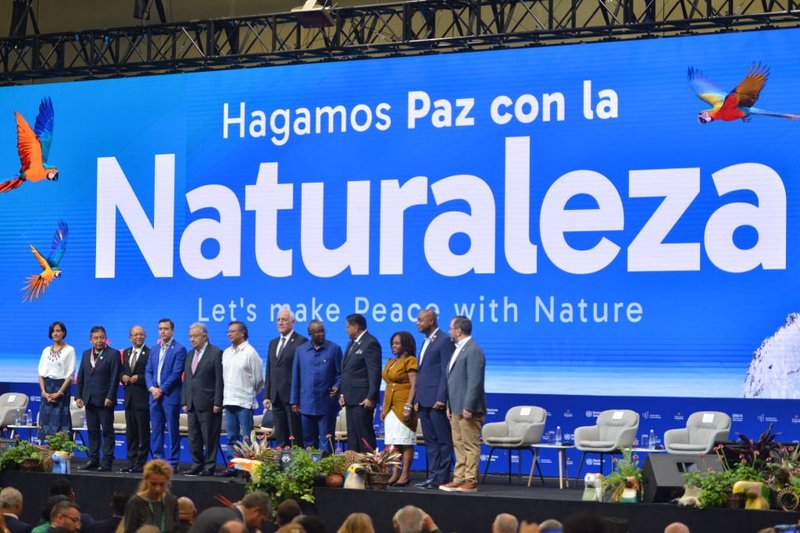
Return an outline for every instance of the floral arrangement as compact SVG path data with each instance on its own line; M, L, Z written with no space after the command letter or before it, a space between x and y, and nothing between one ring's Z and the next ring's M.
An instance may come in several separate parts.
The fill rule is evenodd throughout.
M400 465L401 454L393 451L393 448L384 448L383 450L373 449L365 442L369 451L359 454L359 463L363 463L368 473L390 473L391 467Z
M313 487L316 480L323 472L322 467L319 461L314 461L312 454L318 453L318 450L306 450L295 446L292 450L292 460L286 467L282 469L280 458L280 450L273 450L277 453L268 454L272 457L260 462L256 467L255 474L246 486L247 493L258 490L269 493L273 501L273 509L277 509L278 504L283 500L289 498L314 503Z
M616 503L622 501L638 501L638 497L641 489L642 481L642 473L639 464L639 456L633 453L632 448L622 448L622 459L613 458L614 470L603 481L603 492L610 492L610 501Z
M87 450L86 446L79 445L73 441L71 437L65 432L61 432L61 431L47 437L46 442L47 446L54 452L61 451L72 455L76 450L85 453Z

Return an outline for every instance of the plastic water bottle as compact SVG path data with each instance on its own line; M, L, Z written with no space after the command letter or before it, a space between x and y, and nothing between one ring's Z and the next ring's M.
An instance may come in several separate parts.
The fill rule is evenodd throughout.
M557 445L561 445L562 441L562 436L561 427L557 425L555 436L555 444Z
M31 409L29 409L26 411L25 418L25 425L32 425L32 413Z
M338 440L336 444L335 452L335 455L341 455L343 452L342 445L340 440Z
M649 448L654 450L655 446L655 434L653 429L650 429L649 434Z
M20 409L16 409L15 414L15 425L19 426L21 421L21 411Z

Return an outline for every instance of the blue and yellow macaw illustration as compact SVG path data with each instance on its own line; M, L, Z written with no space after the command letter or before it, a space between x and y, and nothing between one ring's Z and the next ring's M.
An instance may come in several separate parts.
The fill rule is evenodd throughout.
M702 125L716 120L729 121L740 119L746 122L750 121L752 115L766 116L793 119L800 119L800 115L773 112L753 107L766 83L769 75L769 69L759 63L751 66L743 80L731 91L727 94L703 74L700 70L689 66L688 73L688 81L691 88L699 98L713 107L698 113L698 123Z
M26 299L31 302L35 299L38 300L40 296L44 293L51 282L56 278L61 277L62 271L59 267L60 262L66 250L66 240L68 232L68 227L65 221L60 221L57 229L54 235L49 256L45 259L31 243L29 245L42 270L40 274L28 276L27 281L22 290L26 292L23 296L23 303Z
M19 112L15 112L17 131L17 146L21 164L19 175L0 184L0 194L19 188L25 181L37 182L45 179L53 181L58 180L58 168L46 165L53 136L54 120L54 111L52 101L48 96L41 100L34 130Z

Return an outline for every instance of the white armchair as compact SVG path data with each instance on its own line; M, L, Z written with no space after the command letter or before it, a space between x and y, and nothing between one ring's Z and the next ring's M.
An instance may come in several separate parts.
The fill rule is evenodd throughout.
M535 406L515 406L508 411L503 422L485 424L482 429L482 439L484 444L490 446L490 451L484 472L483 479L485 480L494 450L498 448L508 449L508 470L509 482L511 482L511 459L513 450L517 450L519 455L518 469L521 469L522 450L527 450L534 454L531 445L540 443L548 413L545 409Z
M618 454L624 448L631 448L636 437L639 423L639 415L633 410L605 410L597 418L597 424L593 426L585 426L576 428L574 434L575 448L583 453L576 478L576 482L580 477L580 473L587 454L596 453L600 455L600 472L603 473L604 454Z
M729 437L731 426L731 419L726 413L710 411L702 411L691 414L686 423L686 428L668 430L663 437L666 451L672 454L708 454L716 444L726 441Z

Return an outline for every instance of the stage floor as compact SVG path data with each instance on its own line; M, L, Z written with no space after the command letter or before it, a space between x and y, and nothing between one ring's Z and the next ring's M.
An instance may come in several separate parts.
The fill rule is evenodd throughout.
M756 511L683 508L673 504L612 504L581 501L583 487L558 489L558 479L546 479L543 487L539 479L534 479L532 486L527 488L527 477L515 478L509 485L507 476L489 476L476 494L449 493L438 490L389 487L386 491L332 489L321 487L315 489L316 503L306 507L308 513L322 516L332 533L351 512L366 512L372 516L377 532L391 533L391 517L397 509L408 504L416 505L430 513L443 532L490 532L492 519L501 512L509 512L523 520L540 522L548 518L563 519L577 513L592 513L628 521L633 533L660 533L669 522L678 521L686 523L694 533L755 533L762 528L778 524L796 522L800 514L772 511ZM99 519L110 517L109 503L113 490L135 491L140 479L140 474L105 473L73 471L69 476L82 509ZM178 474L173 479L171 489L174 494L190 496L200 509L218 504L215 496L221 495L234 502L244 495L245 483L243 479L194 477ZM55 478L54 474L7 471L0 474L0 485L18 487L25 496L24 520L38 524L40 511L49 493L49 485ZM412 483L423 480L422 473L415 473Z

